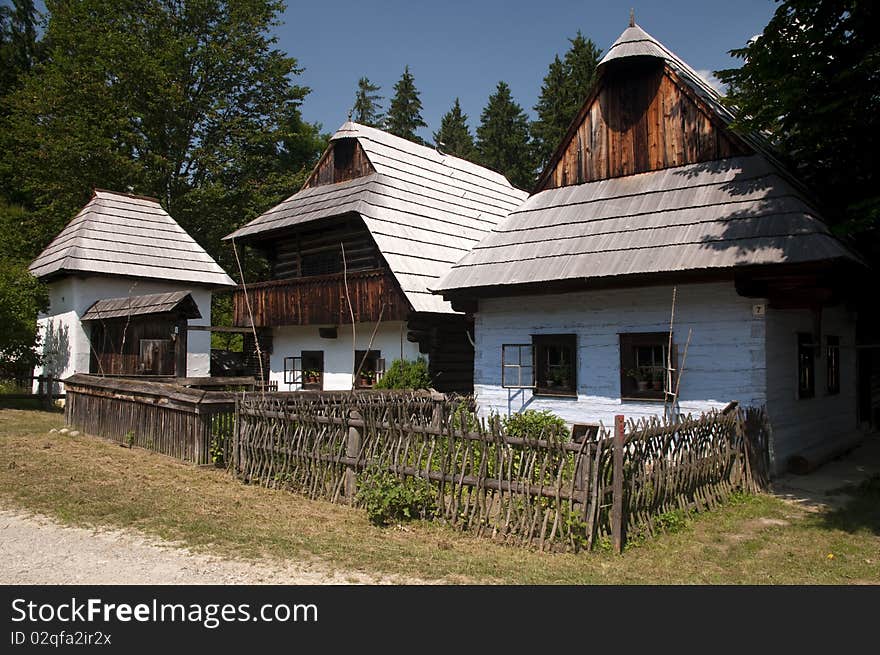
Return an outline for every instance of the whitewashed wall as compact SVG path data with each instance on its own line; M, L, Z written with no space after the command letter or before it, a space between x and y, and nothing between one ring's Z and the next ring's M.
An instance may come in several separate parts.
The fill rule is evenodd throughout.
M66 276L49 284L50 305L48 311L38 317L38 326L42 336L50 320L56 330L62 325L67 326L70 349L69 363L61 378L66 377L75 373L89 373L90 345L87 324L82 324L79 319L92 304L100 299L186 290L190 291L202 317L190 320L190 325L211 325L211 290L174 281L144 280L106 276ZM187 375L193 377L208 376L210 371L210 333L206 331L190 331L188 335ZM35 371L35 375L40 375L43 370L39 366Z
M797 332L811 333L814 325L813 314L806 310L767 310L767 408L773 430L773 442L776 467L781 470L790 456L821 441L826 441L850 435L858 429L857 406L857 380L854 318L842 308L827 308L823 311L821 324L823 346L825 334L840 337L840 393L831 395L827 394L825 352L816 360L815 397L799 399L797 395Z
M270 380L277 381L279 391L296 391L300 385L284 385L284 358L301 356L302 351L324 351L324 390L351 390L353 364L353 355L351 325L339 325L337 339L327 339L319 337L318 326L290 326L273 329L273 347L270 359ZM376 332L371 349L380 351L388 366L396 359L416 360L419 356L418 345L407 341L405 322L382 322ZM356 327L356 350L366 350L376 323L358 323Z
M571 422L601 422L610 426L616 413L635 418L663 413L663 402L620 400L620 332L668 332L672 294L672 287L643 288L481 300L475 326L475 394L482 413L496 412L504 415L524 409L549 410ZM748 405L765 403L765 318L753 316L752 305L760 301L738 297L732 283L679 285L675 313L674 339L681 359L689 327L693 332L680 389L680 410L696 413L726 405L732 399ZM501 348L504 343L531 343L531 334L576 334L578 397L567 399L533 396L530 390L508 390L501 387Z

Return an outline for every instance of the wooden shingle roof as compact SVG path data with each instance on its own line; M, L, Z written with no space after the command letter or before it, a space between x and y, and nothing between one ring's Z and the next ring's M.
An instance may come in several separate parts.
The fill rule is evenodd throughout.
M198 308L189 291L184 290L172 292L102 299L95 302L81 317L81 321L86 321L174 312L182 314L188 318L202 318Z
M414 310L426 312L452 312L450 304L428 290L485 235L526 198L527 193L515 188L500 174L472 163L375 129L347 121L330 140L355 138L377 173L335 184L305 188L227 237L231 239L251 238L320 219L352 212L360 215Z
M113 275L177 281L209 286L234 286L234 282L202 247L153 199L96 189L92 198L61 232L30 265L31 274L41 278L67 273Z
M684 166L543 191L531 197L457 263L435 288L440 291L576 279L594 279L629 275L719 269L750 265L798 263L842 258L862 261L831 233L816 211L773 165L758 154Z

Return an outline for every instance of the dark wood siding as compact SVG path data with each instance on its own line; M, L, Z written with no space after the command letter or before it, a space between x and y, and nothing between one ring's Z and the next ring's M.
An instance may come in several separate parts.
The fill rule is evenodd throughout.
M271 253L272 277L276 279L342 273L342 246L344 246L346 262L349 271L369 270L380 268L382 259L372 237L363 222L358 216L353 215L309 225L307 228L280 235L267 251Z
M473 336L473 316L419 313L411 317L408 324L408 340L419 344L420 352L429 356L429 371L434 389L442 392L473 393L474 349L471 340Z
M91 345L90 372L94 374L115 375L185 375L185 336L181 339L179 334L186 335L186 319L166 314L114 319L90 322L90 341Z
M376 172L366 154L354 138L345 138L332 142L322 157L304 186L307 188L337 183L354 179Z
M255 327L268 327L288 325L335 325L351 323L351 314L346 297L346 286L343 274L287 279L248 285L247 289ZM349 272L347 284L355 321L362 322L405 320L410 311L409 304L390 272L386 270ZM238 326L249 326L250 321L243 291L240 287L234 294L233 315L234 324Z
M607 68L597 88L580 112L575 126L539 181L536 191L746 154L752 152L673 71L658 60L622 63Z

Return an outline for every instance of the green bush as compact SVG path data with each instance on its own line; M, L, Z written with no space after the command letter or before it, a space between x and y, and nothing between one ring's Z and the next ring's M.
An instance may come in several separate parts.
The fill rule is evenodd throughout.
M541 439L560 443L570 440L570 432L564 420L547 410L527 410L501 419L506 436L527 439Z
M427 389L431 387L431 381L426 360L420 356L416 361L398 359L393 361L390 367L374 387L378 389L408 389L412 390Z
M359 488L356 500L365 507L370 522L379 526L416 519L433 517L436 509L435 493L428 480L407 477L402 479L390 472L371 469L361 474L358 481Z

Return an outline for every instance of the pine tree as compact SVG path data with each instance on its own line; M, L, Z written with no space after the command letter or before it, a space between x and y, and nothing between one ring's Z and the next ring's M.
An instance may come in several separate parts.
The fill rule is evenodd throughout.
M474 141L467 124L467 115L462 112L458 98L456 98L452 109L442 117L439 131L433 134L434 142L440 147L443 152L465 159L474 160L476 156Z
M358 123L372 127L381 128L383 124L383 114L381 104L383 97L376 93L381 87L372 83L367 77L361 77L358 82L358 89L356 93L356 97L352 112L352 120Z
M477 149L481 164L505 175L512 184L520 188L529 189L534 185L535 171L529 139L529 125L526 115L521 107L513 99L508 85L502 81L497 86L496 93L491 96L481 115L481 123L477 130Z
M421 115L422 106L419 97L419 92L414 85L414 78L407 65L400 79L394 86L395 93L390 105L386 118L386 128L388 132L411 141L424 145L424 140L415 134L418 127L428 127Z
M575 38L569 39L570 47L562 60L557 55L551 63L544 81L538 102L534 108L539 118L532 124L532 133L534 140L535 155L540 167L544 166L561 141L575 116L595 83L597 66L602 54L592 41L583 37L579 30Z

